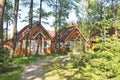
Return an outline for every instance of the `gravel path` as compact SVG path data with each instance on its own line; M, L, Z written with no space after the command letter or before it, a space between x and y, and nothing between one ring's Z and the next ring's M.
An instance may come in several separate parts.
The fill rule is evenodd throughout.
M52 58L54 57L50 56L46 58L38 61L36 62L34 62L30 64L28 64L24 70L21 75L20 80L44 80L44 75L42 67L42 63L47 62L50 60L54 59Z

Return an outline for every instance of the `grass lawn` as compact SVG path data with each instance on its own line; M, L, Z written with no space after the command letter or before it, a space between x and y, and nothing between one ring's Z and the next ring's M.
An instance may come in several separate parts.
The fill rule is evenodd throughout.
M57 57L52 60L46 63L43 63L43 66L44 70L43 68L44 74L44 76L45 80L91 80L89 78L85 77L83 77L80 73L80 72L78 68L74 68L73 64L74 63L69 60L71 58L66 58L66 61L63 61L65 60L59 57Z
M13 60L13 63L11 64L6 63L8 64L0 64L0 80L19 80L20 76L20 75L24 69L27 63L28 64L32 62L35 62L36 61L44 58L48 56L50 56L48 55L42 55L34 56L36 55L31 55L28 61L27 57L15 56ZM52 53L52 54L49 55L51 56L56 57L57 56L66 55L63 53Z
M23 57L19 56L14 57L13 62L12 64L1 64L0 67L0 80L19 80L20 75L24 68L25 68L26 64L28 64L35 61L42 59L46 57L46 55L42 55L38 56L31 55L29 60L28 61L27 57Z

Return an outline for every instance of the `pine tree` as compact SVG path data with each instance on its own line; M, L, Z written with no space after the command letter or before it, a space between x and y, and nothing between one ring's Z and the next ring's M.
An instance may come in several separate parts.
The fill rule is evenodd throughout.
M6 29L5 27L6 33L6 37L5 35L6 38L6 42L8 39L8 28L11 23L13 23L13 5L11 1L10 0L6 0L5 12L3 16L4 18L4 25L6 22Z
M5 6L5 4L6 0L0 0L0 51L3 47L3 17Z
M19 7L19 0L14 0L14 20L13 31L12 44L13 42L12 47L12 48L9 55L9 61L12 62L14 53L16 47L17 35L17 20Z
M40 5L39 9L40 7L39 14L39 23L41 27L42 25L41 24L42 12L42 0L40 0L40 1L39 5L40 3L39 7ZM37 48L36 55L38 55L40 46L40 41L41 35L39 33L38 37L38 41ZM40 27L39 30L40 32ZM40 52L41 52L41 51L40 50Z

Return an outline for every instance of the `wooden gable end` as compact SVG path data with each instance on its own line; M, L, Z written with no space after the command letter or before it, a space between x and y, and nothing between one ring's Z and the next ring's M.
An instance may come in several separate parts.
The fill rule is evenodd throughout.
M72 41L76 39L76 38L80 36L80 33L76 28L72 33L68 35L68 37L64 40L67 41Z
M56 38L58 38L60 42L72 41L72 40L75 40L77 37L81 36L84 38L83 34L81 32L78 28L77 26L73 26L60 30L60 37L59 37L59 35L56 36ZM59 38L60 38L60 39Z
M29 40L30 39L30 35L31 37L32 38L35 34L37 30L38 32L39 28L36 26L38 25L34 26L31 30L31 35L30 34L28 36L28 32L30 31L26 31L24 35L26 35L21 39L23 40L27 39L27 36Z
M36 38L38 35L39 32L42 36L44 38L47 40L52 40L52 38L49 33L48 33L46 29L44 29L44 27L40 25L37 23L38 24L34 24L31 30L31 34L32 35L29 34L28 36L28 33L30 30L25 32L24 33L24 37L21 39L23 40L27 39L27 35L29 40L30 39L30 35L31 37L31 39L38 39Z
M48 40L52 40L52 38L50 34L48 32L43 26L39 26L40 30L40 32L44 34L45 35L45 39Z

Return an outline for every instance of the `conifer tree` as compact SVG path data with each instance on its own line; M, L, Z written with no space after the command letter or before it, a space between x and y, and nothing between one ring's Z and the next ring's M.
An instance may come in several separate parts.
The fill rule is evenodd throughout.
M17 35L17 20L19 7L19 0L14 0L14 18L13 31L12 44L13 42L12 47L12 49L11 49L9 57L9 61L12 62L14 53L16 47Z

